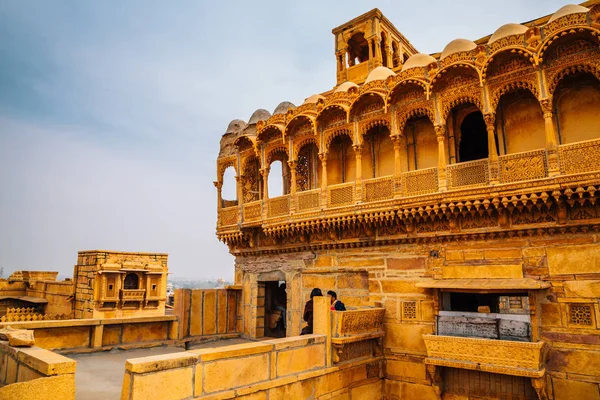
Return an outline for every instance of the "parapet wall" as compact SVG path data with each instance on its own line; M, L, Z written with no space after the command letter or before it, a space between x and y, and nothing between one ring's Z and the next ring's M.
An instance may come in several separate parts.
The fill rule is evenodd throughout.
M34 331L35 340L37 345L48 350L58 350L63 353L86 351L92 351L109 350L116 347L123 348L148 347L174 343L177 338L177 318L173 316L125 318L115 319L76 319L57 321L37 321L13 323L0 323L0 329L9 326L13 328L29 329Z
M38 347L24 348L9 347L8 342L0 341L0 399L7 400L29 400L48 399L75 400L75 376L76 362L66 357Z
M246 399L309 399L341 399L380 400L382 396L382 358L369 358L338 366L327 367L326 335L309 335L217 348L196 350L174 354L127 360L121 399L134 400L161 398L180 399L198 398L203 399L229 398Z

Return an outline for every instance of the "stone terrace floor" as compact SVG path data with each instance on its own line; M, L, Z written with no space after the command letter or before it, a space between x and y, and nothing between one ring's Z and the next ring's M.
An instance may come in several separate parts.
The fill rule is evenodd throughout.
M105 400L120 399L125 363L127 359L174 353L186 351L184 348L174 347L158 347L146 349L121 350L82 354L70 354L65 356L77 361L75 378L76 382L76 400ZM193 346L189 349L218 347L250 342L244 339L229 339L225 340L205 343Z

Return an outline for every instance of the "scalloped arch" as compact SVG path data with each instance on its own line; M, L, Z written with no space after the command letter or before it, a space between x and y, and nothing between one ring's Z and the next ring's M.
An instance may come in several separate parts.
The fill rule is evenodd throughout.
M286 136L290 134L290 127L297 119L304 118L308 120L311 126L314 135L315 133L316 135L316 122L315 118L308 115L302 114L298 114L293 117L290 121L286 123L285 129L284 136Z
M263 140L264 135L266 135L266 133L272 130L274 130L279 131L279 132L281 135L281 139L283 139L283 133L280 127L276 125L272 124L270 124L266 126L257 134L257 140Z
M354 117L353 112L355 109L355 105L359 104L360 101L368 96L377 96L382 100L383 104L384 111L385 111L386 105L386 101L384 97L380 94L376 92L366 92L357 97L352 103L350 107L348 115L349 115L349 119L350 118Z
M438 71L431 80L429 85L432 92L435 90L435 86L447 71L455 66L461 66L467 69L472 69L476 74L479 80L480 84L482 83L482 77L481 72L474 64L461 62L457 62L446 66Z
M223 181L223 177L225 172L228 168L233 167L236 173L236 175L240 175L237 166L237 159L235 160L231 159L233 160L228 160L225 162L219 165L218 174L218 181L221 182Z
M274 158L275 154L283 152L289 160L289 150L286 146L282 145L278 145L270 149L267 155L266 156L266 167L270 166L273 161L273 156Z
M329 104L322 108L318 113L315 120L316 120L318 126L319 122L319 119L327 110L332 109L339 108L343 112L346 114L346 118L347 120L350 112L350 107L344 105L338 104Z
M553 95L556 89L562 80L567 76L572 74L581 72L585 72L589 73L593 75L600 81L600 68L592 62L586 62L571 66L566 66L558 73L556 75L552 81L548 83L549 94Z
M354 143L351 130L347 128L340 128L338 129L332 129L331 131L327 132L324 138L324 149L323 149L325 153L328 153L331 142L334 138L345 135Z
M416 117L425 116L430 120L432 124L435 124L435 114L433 108L425 107L418 107L409 108L407 111L403 110L396 113L398 131L401 136L403 136L405 126L409 119Z
M496 92L491 96L490 105L490 110L495 113L501 99L503 95L519 90L526 90L530 92L536 99L540 99L540 93L538 87L532 83L525 80L516 80L518 81L509 82L504 85Z
M318 141L316 137L305 137L300 140L298 140L298 143L293 142L293 160L297 160L299 153L304 146L311 143L315 144L320 153L320 147Z
M489 66L495 61L496 61L496 57L503 53L508 52L512 52L513 50L517 50L516 55L517 54L527 60L531 65L534 69L536 67L535 60L535 52L529 50L524 47L520 46L508 46L498 50L486 57L485 61L481 69L481 78L484 82L486 79ZM522 54L518 53L518 51L522 51L527 54ZM534 60L532 61L532 57Z
M396 92L402 88L406 87L409 85L416 85L421 87L424 91L424 96L427 97L429 87L429 83L426 81L412 78L408 78L400 81L391 88L390 89L387 96L385 100L386 104L388 107L392 105L391 102L393 97Z
M566 37L566 36L580 34L584 31L589 31L593 43L594 39L597 45L600 35L600 30L592 27L588 25L578 25L576 31L573 26L567 26L556 32L551 36L545 38L541 43L539 47L538 56L539 63L543 63L543 59L545 55L552 47L553 42L558 39L562 39Z

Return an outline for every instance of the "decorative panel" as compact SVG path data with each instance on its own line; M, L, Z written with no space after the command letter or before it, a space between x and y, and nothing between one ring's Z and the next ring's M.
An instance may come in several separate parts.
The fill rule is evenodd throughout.
M233 207L225 208L221 209L221 225L225 226L229 225L233 225L237 224L238 216L238 207L237 206Z
M364 201L367 202L390 199L393 198L394 184L392 175L386 177L376 178L363 181L363 185Z
M430 169L425 169L408 172L402 174L402 186L404 189L405 196L411 196L437 192L438 188L438 179L437 168L428 168Z
M600 140L592 140L559 146L559 155L561 174L571 174L595 171L600 171Z
M336 206L352 204L354 200L354 183L354 182L337 185L332 185L328 187L328 202L330 206Z
M300 192L296 194L297 204L297 211L303 211L312 209L319 208L320 204L320 196L321 192L319 188L315 190Z
M268 213L269 217L281 216L289 213L289 195L285 195L287 196L282 196L274 198L269 200Z
M488 159L481 159L483 160L478 160L450 165L447 167L448 185L449 188L455 188L471 186L478 186L487 185L489 182L489 164Z
M547 169L546 150L537 150L506 155L499 157L500 178L502 183L506 183L545 178L547 175Z

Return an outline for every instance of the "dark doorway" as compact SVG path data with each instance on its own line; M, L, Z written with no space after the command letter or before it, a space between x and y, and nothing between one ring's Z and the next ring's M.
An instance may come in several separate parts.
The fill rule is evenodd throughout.
M264 282L265 286L265 326L264 335L270 337L286 337L287 299L286 285L285 281L276 281L272 282Z
M124 280L124 289L129 290L134 289L138 289L139 287L139 279L137 274L133 273L127 273Z
M465 117L460 126L461 137L459 147L459 162L464 162L487 158L488 156L488 146L486 125L482 113L478 111L469 114Z

